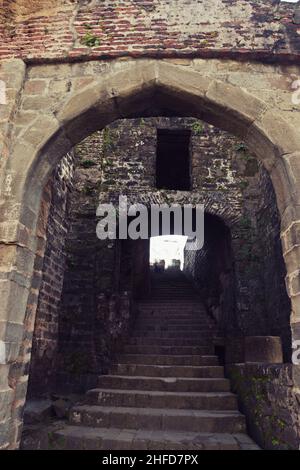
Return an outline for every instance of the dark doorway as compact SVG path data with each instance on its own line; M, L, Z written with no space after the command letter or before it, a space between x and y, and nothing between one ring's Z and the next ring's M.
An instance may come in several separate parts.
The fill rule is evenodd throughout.
M156 185L158 189L182 190L185 191L190 190L190 173L189 154L190 134L190 130L175 130L157 129L157 149L156 172Z

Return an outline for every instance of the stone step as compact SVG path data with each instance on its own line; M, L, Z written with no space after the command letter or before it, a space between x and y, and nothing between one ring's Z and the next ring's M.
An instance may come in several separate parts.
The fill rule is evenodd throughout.
M130 390L104 389L94 389L87 392L86 399L88 404L93 405L110 406L133 407L162 408L185 409L220 410L237 410L237 399L235 395L229 392L210 393L198 392L190 393L176 392L142 391Z
M191 322L198 321L206 323L210 319L205 313L205 315L198 312L182 313L184 312L173 312L169 310L163 311L161 309L157 310L153 310L139 312L139 316L138 318L142 320L146 320L150 321L152 319L159 320L163 320L169 322L181 320L179 321L184 322Z
M200 319L193 319L188 322L185 320L167 320L164 318L158 318L153 321L153 318L144 318L140 316L137 319L135 323L135 327L144 326L148 326L146 327L154 329L162 327L168 327L170 330L183 328L186 330L193 330L194 328L198 328L207 327L213 323L207 319L202 320Z
M187 303L195 302L200 303L200 298L195 295L194 293L188 292L178 292L175 288L173 292L164 291L156 292L149 298L149 302L164 302L165 300L173 302L176 300L180 302L189 302Z
M188 297L189 300L196 300L200 303L201 303L201 299L199 295L195 291L191 289L187 289L186 287L180 287L176 288L176 287L171 288L163 287L161 288L157 288L152 290L147 300L151 300L156 299L161 296L170 296L175 295L184 297Z
M141 429L133 430L114 428L100 428L72 426L67 426L51 433L51 448L65 450L65 449L76 450L171 450L245 450L259 450L259 448L246 434L238 433L234 434L220 433L184 432L157 431Z
M211 338L202 338L204 337L194 338L183 337L181 338L173 338L151 337L128 337L128 343L132 345L143 345L166 346L205 346L211 343Z
M141 390L175 392L226 392L230 391L230 383L228 379L222 378L199 378L177 377L159 377L139 376L103 375L98 377L98 387L102 388L114 389Z
M154 330L183 331L191 332L195 330L211 329L212 325L208 321L202 322L192 321L194 322L188 322L183 321L179 323L175 321L166 321L163 319L153 321L153 319L148 320L142 319L138 319L133 327L138 330L141 329L146 329L150 331Z
M111 369L111 375L122 375L160 377L173 377L206 378L213 378L215 377L220 378L224 377L224 370L223 366L177 366L155 365L131 364L112 364Z
M167 310L178 313L182 310L182 307L185 307L184 313L198 312L203 314L207 314L206 308L202 304L198 302L193 301L189 301L179 302L178 299L174 302L153 300L153 301L148 300L147 302L143 303L139 302L138 307L140 311L148 311L154 308L156 309Z
M139 364L164 365L190 366L189 365L197 366L204 365L218 365L218 357L213 355L209 356L193 355L159 355L127 354L121 354L116 357L116 362L126 364L132 364L130 363Z
M152 329L153 330L141 329L134 329L132 333L133 333L134 337L141 337L146 338L150 337L155 338L165 338L192 339L200 339L200 343L208 338L211 338L212 334L212 330L207 328L200 330L198 329L193 331L179 330L172 330L174 331L160 329L156 330Z
M183 311L185 313L198 313L207 314L204 307L199 306L199 302L178 302L178 300L171 302L166 299L166 301L149 301L143 304L139 303L139 311L148 311L152 309L160 310L165 311L170 311L175 313L179 313Z
M169 346L147 345L131 345L130 344L122 346L122 352L130 354L147 354L154 355L152 354L165 355L163 354L170 355L209 355L214 353L214 349L213 345L205 346Z
M208 320L202 321L195 320L189 319L181 320L179 323L178 320L167 319L163 317L158 318L154 317L144 318L139 317L136 321L134 325L136 327L152 328L152 329L164 327L165 328L175 329L177 328L186 327L186 331L190 331L194 328L212 328L210 327L216 328L213 322Z
M201 432L234 433L245 432L245 417L237 411L193 410L168 409L152 408L110 407L94 405L80 405L72 407L69 417L70 424L97 427L113 427L131 429L146 429L168 431L184 431L195 432L201 430Z
M192 303L190 302L195 302L199 303L200 301L199 297L198 297L191 293L181 292L174 290L174 292L158 292L153 295L149 301L154 302L162 302L167 301L171 303L175 301L185 302Z

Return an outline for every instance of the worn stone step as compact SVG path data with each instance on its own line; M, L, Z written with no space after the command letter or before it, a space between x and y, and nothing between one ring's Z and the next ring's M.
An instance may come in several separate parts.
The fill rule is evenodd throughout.
M153 319L138 318L134 326L137 329L146 329L150 331L153 330L162 330L175 331L179 330L188 331L192 331L195 329L199 329L206 328L210 329L214 327L212 323L208 321L198 321L196 320L187 322L184 320L180 321L172 320L167 321L162 318L158 320L153 321Z
M192 303L192 302L196 302L199 303L200 301L199 297L195 296L194 294L188 293L178 292L174 290L174 292L161 292L157 293L149 299L149 301L154 302L162 302L166 301L172 303L176 301Z
M193 321L197 321L206 323L210 319L206 315L196 312L187 313L177 312L164 311L160 310L150 310L146 312L139 312L138 316L139 320L149 321L152 320L160 321L163 320L169 322L174 322L179 321L184 322L188 322L192 323Z
M142 326L154 328L156 327L167 326L171 328L176 328L185 327L189 330L194 327L198 328L214 326L215 328L214 322L206 319L202 320L198 318L191 318L179 319L166 318L162 316L160 317L148 316L150 317L141 317L141 316L136 319L135 326Z
M139 390L181 392L226 392L230 391L230 383L228 379L224 378L199 378L177 377L160 377L138 376L129 376L113 375L103 375L98 377L98 387L102 388L117 389Z
M72 408L69 416L70 424L97 427L112 427L132 429L145 429L171 431L186 431L193 432L201 430L201 432L234 433L245 432L245 417L237 411L191 410L148 408L112 407L93 405L79 405Z
M170 392L148 391L108 389L98 389L89 390L86 395L87 403L91 405L111 406L134 407L161 408L186 409L219 410L237 410L237 399L235 395L229 392L221 392L217 393L209 392L186 392Z
M161 290L154 293L148 301L153 303L168 300L172 301L177 300L181 302L193 303L196 302L199 304L201 301L199 297L192 292L179 291L175 289L171 291L169 290Z
M167 346L205 346L211 342L211 338L205 338L201 337L197 338L190 338L186 337L180 338L174 338L152 337L129 337L128 340L129 344L136 345L144 345Z
M184 313L191 313L196 312L204 314L207 314L206 308L202 304L198 302L193 301L189 301L179 302L177 299L176 302L160 301L155 300L153 301L148 300L145 304L140 302L138 304L139 311L148 311L154 309L168 311L168 310L175 313L179 313L182 311L182 307L185 307Z
M176 301L172 302L167 301L165 302L150 302L141 306L139 303L139 311L145 313L154 311L159 312L170 313L174 315L179 314L185 315L196 314L207 315L206 309L200 308L197 302L187 304L186 302L184 303Z
M201 346L169 346L147 345L143 344L137 345L132 345L129 344L122 346L122 352L130 354L143 354L174 355L208 355L214 353L214 349L213 345Z
M159 329L155 330L155 329L150 330L144 329L134 329L133 332L134 337L153 338L170 338L187 339L191 340L192 339L200 339L200 343L201 342L212 336L212 330L206 328L202 330L196 329L193 331L179 330L172 330L174 331Z
M154 298L152 297L145 302L144 302L143 306L152 305L156 305L154 306L159 307L161 305L162 307L166 307L168 308L174 306L172 307L181 306L179 307L194 308L199 307L199 299L195 298L192 298L182 299L166 296L167 297L163 299L161 298Z
M167 365L176 365L181 366L192 365L196 366L203 365L218 365L218 357L214 355L209 356L193 355L154 355L132 354L121 354L116 357L116 362L120 363L128 364L132 363L136 364Z
M171 330L175 330L183 328L188 331L192 331L195 328L200 328L207 327L213 323L206 320L194 320L187 322L184 320L179 321L177 320L165 320L164 318L158 319L154 322L152 318L148 319L138 317L135 324L135 327L146 327L150 329L155 329L163 327Z
M67 426L51 433L51 449L63 450L67 449L74 450L239 450L244 449L259 450L259 448L250 437L245 434L239 433L234 434L224 433L181 432L162 431L141 429L133 430L114 428L100 428L72 426Z
M112 364L111 369L111 374L120 375L135 375L140 376L163 377L189 377L202 378L206 377L211 378L217 377L219 378L224 377L224 368L221 366L178 366L131 364Z
M176 301L175 303L167 301L162 302L154 301L149 301L146 303L139 303L138 305L139 311L144 311L146 312L153 309L157 310L168 311L175 313L198 313L207 314L204 306L195 301L191 302L180 302ZM186 308L182 312L182 307Z

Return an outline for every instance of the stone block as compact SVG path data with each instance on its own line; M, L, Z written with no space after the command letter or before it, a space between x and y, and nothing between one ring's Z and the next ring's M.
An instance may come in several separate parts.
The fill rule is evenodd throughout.
M215 106L217 112L222 114L226 111L226 122L232 122L232 128L228 130L233 132L235 135L246 136L247 130L255 120L259 118L266 109L266 104L261 100L252 95L245 90L227 83L217 81L213 81L210 85L206 96Z
M280 156L297 152L300 150L300 139L298 131L285 120L274 110L267 110L255 124L255 128L260 134L260 138L265 141L266 148L268 148L269 157L273 155L275 159ZM268 155L261 155L262 159L268 156Z
M25 312L29 293L28 288L21 285L8 279L6 280L1 280L0 285L1 298L0 313L0 320L4 321L5 319L18 323L22 323L24 319Z
M4 390L0 390L0 422L7 420L10 416L11 409L11 405L13 400L14 391L11 389L8 389Z
M21 341L23 336L24 326L23 324L19 323L3 321L0 321L0 338L1 338L5 337L7 341L11 342L12 341Z
M35 424L41 422L43 422L53 416L52 401L47 399L43 400L27 400L26 403L24 413L24 424Z
M23 133L22 138L25 142L33 146L36 150L42 148L54 134L58 131L59 127L59 123L55 118L47 116L41 116L38 120L38 122L33 124ZM43 109L43 105L41 102L41 109Z
M38 80L31 80L27 81L24 87L24 94L31 95L39 95L43 93L46 90L48 83L46 80L42 80L36 79Z
M12 362L17 359L19 352L21 344L22 343L14 342L8 342L0 341L0 365L4 365L9 363Z
M291 304L292 308L291 317L290 322L291 320L291 324L296 323L300 321L300 294L292 297L291 298ZM297 337L296 339L298 339Z
M281 228L282 232L284 232L290 228L293 223L300 221L300 204L295 204L295 203L289 205L281 216Z
M56 416L61 419L62 418L67 418L69 414L69 412L72 406L73 402L70 400L66 398L58 398L60 399L54 401L53 404L53 409Z
M274 164L270 170L270 175L276 195L277 204L280 214L284 213L284 210L292 203L293 199L293 183L290 178L286 167L284 163L280 158Z
M268 336L249 336L245 338L245 363L267 363L271 364L282 363L283 361L282 346L280 337Z
M51 104L54 104L49 96L45 96L33 95L31 96L27 96L24 98L23 105L22 109L25 110L35 111L39 111L40 113L45 112L50 109Z
M28 69L28 77L31 79L35 79L52 77L59 78L65 78L71 76L72 66L72 64L64 64L54 65L50 64L48 65L41 65L33 66Z
M3 449L8 448L8 446L10 442L11 420L8 419L8 420L1 422L0 423L0 450Z
M64 123L70 121L80 115L83 114L96 104L99 100L101 96L101 90L97 89L95 86L91 86L80 92L72 95L63 108L59 112L57 117L61 123Z

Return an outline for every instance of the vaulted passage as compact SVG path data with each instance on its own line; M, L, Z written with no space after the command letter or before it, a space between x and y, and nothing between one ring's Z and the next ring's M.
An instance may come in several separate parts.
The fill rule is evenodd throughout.
M165 448L255 449L258 445L273 448L268 433L273 424L266 419L270 406L281 410L272 383L279 370L284 371L277 386L284 391L284 379L291 356L290 305L284 284L285 270L279 238L279 218L272 184L268 175L244 143L227 133L193 118L157 117L117 121L88 137L63 158L44 189L41 210L47 212L46 249L43 264L43 277L38 300L22 448L49 447L48 435L51 430L51 444L58 448L141 448L160 448L164 432L168 434ZM150 210L152 204L204 204L204 246L196 252L185 247L182 257L169 259L162 249L159 253L158 266L150 266L150 240L99 240L95 234L98 220L95 215L98 202L117 206L119 195L126 195L130 204L142 203ZM250 402L246 398L253 375L259 378L260 390L252 393ZM253 415L257 395L262 396L260 421ZM284 429L279 422L274 431L283 439ZM42 416L48 417L48 423L35 424ZM159 172L165 180L158 189L157 184ZM174 226L171 222L169 233L174 236ZM183 181L190 182L189 188L181 186ZM247 360L255 364L248 368Z

